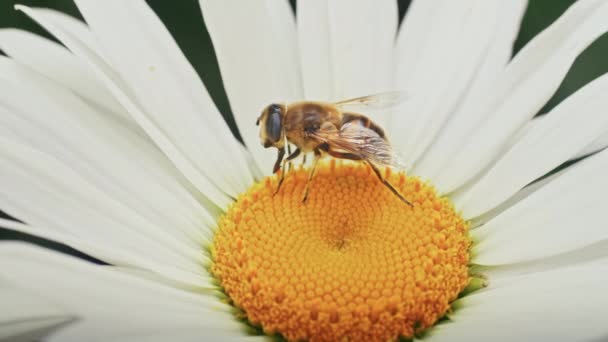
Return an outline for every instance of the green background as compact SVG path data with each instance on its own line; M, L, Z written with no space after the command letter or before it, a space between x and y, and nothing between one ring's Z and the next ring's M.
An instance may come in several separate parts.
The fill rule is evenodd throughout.
M169 29L189 60L200 75L204 74L203 80L216 104L225 116L234 134L238 136L223 87L211 41L205 28L197 0L147 0L149 4ZM554 96L540 112L545 112L586 83L608 71L608 34L604 34L584 52L578 58ZM519 35L514 45L515 53L532 38L556 19L575 1L571 0L529 0L529 5L523 20ZM47 33L22 13L12 9L15 4L24 4L29 6L54 8L74 16L80 17L77 9L72 0L0 0L0 27L17 27L50 37ZM23 239L69 253L84 256L77 252L59 244L18 233L10 230L0 229L0 239ZM399 0L400 14L402 18L409 4L409 0ZM295 4L291 2L295 10Z

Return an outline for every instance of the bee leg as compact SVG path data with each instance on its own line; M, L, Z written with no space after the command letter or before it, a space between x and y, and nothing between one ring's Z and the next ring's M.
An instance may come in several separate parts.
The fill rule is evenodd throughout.
M291 149L291 145L289 144L287 144L287 153L289 157L292 153ZM290 172L292 168L292 164L290 161L289 163L288 169Z
M294 159L300 155L301 151L299 148L295 148L297 149L287 157L286 160L287 161L291 162Z
M278 149L278 154L277 159L274 165L273 170L273 174L277 172L280 167L280 166L285 154L285 149L286 148L282 147Z
M327 153L336 158L343 159L355 160L359 160L363 159L358 155L353 153L347 153L334 151L330 149L327 152Z
M366 161L367 163L372 169L381 182L386 186L403 202L411 207L413 207L413 206L408 200L403 197L396 188L394 188L392 184L385 179L384 179L376 165L369 161Z
M307 153L303 154L302 161L302 165L303 167L306 163L307 158L307 154L305 154Z
M279 191L282 184L284 180L285 175L286 163L289 162L291 166L291 161L299 155L301 151L299 148L295 148L297 149L292 153L290 153L288 157L283 160L283 165L281 169L281 174L278 182L277 187L273 195L276 195Z
M315 156L313 162L312 168L311 168L307 182L305 186L304 195L301 203L305 203L308 197L309 192L309 188L313 178L317 164L321 156L321 153L319 149L315 149L314 152Z
M283 166L281 169L281 173L278 181L276 190L275 191L273 194L273 196L277 194L279 191L284 180L285 176L285 165L286 161L283 161Z

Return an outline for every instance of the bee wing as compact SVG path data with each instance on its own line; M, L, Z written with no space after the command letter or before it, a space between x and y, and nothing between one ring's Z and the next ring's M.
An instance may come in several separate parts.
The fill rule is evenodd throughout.
M399 169L406 169L405 165L392 149L391 145L374 131L355 122L343 124L339 131L332 124L333 129L322 129L312 134L319 140L323 142L327 142L333 150L355 154L363 159L382 166L388 166Z
M344 108L352 110L359 108L363 110L378 109L384 109L394 107L405 101L407 97L404 92L396 91L391 92L386 92L355 98L335 102L334 105L342 109Z

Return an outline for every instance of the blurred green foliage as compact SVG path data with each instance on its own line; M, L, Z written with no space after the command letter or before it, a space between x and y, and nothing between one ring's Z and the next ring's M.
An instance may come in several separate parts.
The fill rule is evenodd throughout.
M202 16L198 6L198 0L181 0L177 1L157 0L146 0L169 29L207 87L218 108L225 116L234 134L238 136L222 83L211 41L205 28ZM608 34L605 34L583 53L576 61L561 86L553 97L541 111L545 112L582 86L595 78L608 71ZM527 42L561 15L575 0L529 0L529 6L523 20L519 35L514 45L514 53L520 50ZM0 27L15 27L27 30L52 38L42 29L22 13L12 9L16 3L37 7L46 7L56 9L77 17L81 17L72 0L0 0ZM0 239L23 239L72 254L82 256L75 251L61 245L15 232L0 229ZM409 0L399 0L399 12L402 17L409 4ZM295 7L295 1L291 0L291 5Z

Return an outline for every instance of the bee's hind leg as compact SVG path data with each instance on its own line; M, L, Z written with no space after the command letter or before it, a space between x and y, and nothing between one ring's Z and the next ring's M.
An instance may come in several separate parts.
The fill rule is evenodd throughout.
M376 165L369 161L366 161L367 163L372 169L381 182L386 186L403 202L411 207L413 207L413 205L400 193L399 192L396 188L394 188L392 184L385 179L384 178Z
M284 159L282 164L283 164L281 168L281 174L275 191L274 194L275 195L278 193L283 182L285 177L285 173L286 165L289 162L291 166L291 161L299 155L301 151L298 147L294 152L289 154L287 158Z

